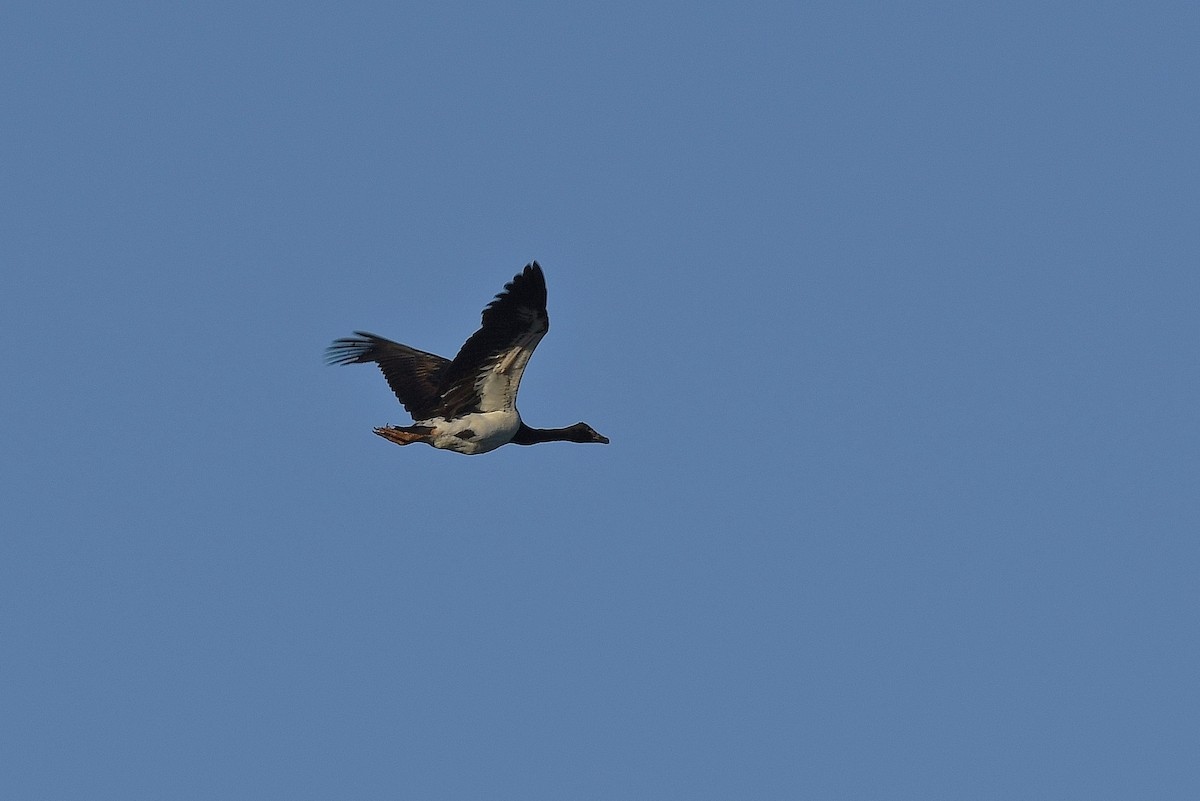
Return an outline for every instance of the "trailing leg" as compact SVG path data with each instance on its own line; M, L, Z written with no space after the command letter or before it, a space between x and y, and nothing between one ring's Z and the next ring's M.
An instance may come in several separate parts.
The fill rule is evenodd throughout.
M426 426L390 427L375 427L374 432L378 435L398 445L406 445L418 442L428 442L432 433L432 429Z

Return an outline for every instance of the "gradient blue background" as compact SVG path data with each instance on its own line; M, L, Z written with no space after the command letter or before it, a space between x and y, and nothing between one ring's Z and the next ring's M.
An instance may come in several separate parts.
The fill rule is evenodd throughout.
M1194 3L838 3L392 4L8 2L0 16L0 259L0 617L0 796L16 799L1200 799L1200 371L1200 13ZM451 357L503 282L536 257L548 274L552 328L526 373L520 410L533 426L591 422L611 446L540 445L471 458L380 441L370 427L408 420L374 369L323 366L327 342L360 327Z

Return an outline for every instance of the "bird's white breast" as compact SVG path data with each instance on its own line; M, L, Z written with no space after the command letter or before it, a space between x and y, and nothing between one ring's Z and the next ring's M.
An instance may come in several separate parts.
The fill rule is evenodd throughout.
M419 423L435 428L430 444L437 448L447 449L466 454L486 453L509 442L520 428L521 418L514 408L498 411L473 413L448 420L444 418L435 418Z

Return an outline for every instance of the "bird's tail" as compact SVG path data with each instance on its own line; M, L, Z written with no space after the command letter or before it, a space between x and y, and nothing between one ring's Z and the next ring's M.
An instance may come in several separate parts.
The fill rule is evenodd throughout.
M398 445L405 445L420 442L428 442L434 430L428 426L414 425L410 426L394 427L390 426L374 428L374 433Z

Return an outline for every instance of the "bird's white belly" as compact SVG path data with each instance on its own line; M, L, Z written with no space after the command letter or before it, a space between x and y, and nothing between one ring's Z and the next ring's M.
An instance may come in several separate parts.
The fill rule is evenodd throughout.
M485 453L511 441L521 424L520 415L514 410L475 413L452 419L436 418L420 423L435 428L430 444L437 448L446 449L465 454Z

